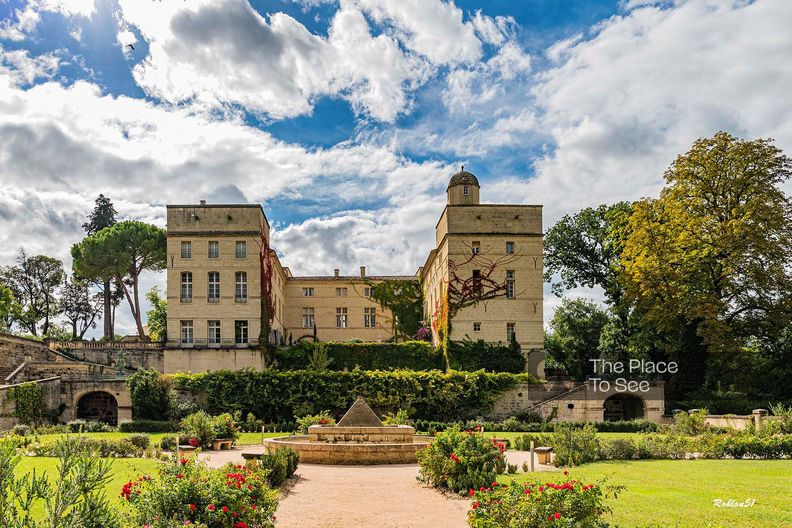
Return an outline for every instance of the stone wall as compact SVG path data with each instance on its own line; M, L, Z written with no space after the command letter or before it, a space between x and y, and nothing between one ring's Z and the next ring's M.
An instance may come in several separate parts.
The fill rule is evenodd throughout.
M15 402L9 395L10 391L20 384L0 386L0 430L10 428L19 422L14 415L16 407ZM61 380L58 376L54 378L46 379L35 381L42 389L42 397L45 408L52 410L58 409L61 403Z
M154 343L141 344L137 343L120 343L84 342L53 342L49 344L50 348L75 359L92 363L115 367L121 358L127 368L142 369L151 369L160 371L164 368L163 361L163 351L161 345Z
M486 417L490 419L502 419L528 411L536 413L545 418L553 416L558 421L593 422L604 420L604 409L606 400L613 396L622 394L612 387L607 391L597 391L593 382L579 383L568 381L552 381L541 384L521 385L503 394ZM643 418L654 423L663 423L663 417L665 404L664 395L664 384L660 382L650 382L647 392L632 392L628 394L641 400Z
M29 339L14 336L6 334L0 334L0 384L17 368L25 361L47 361L49 357L47 346L41 342Z
M265 369L265 355L257 349L243 348L197 348L193 349L185 348L176 348L164 350L163 373L190 372L199 372L219 370L223 369L230 370L240 370L246 368Z

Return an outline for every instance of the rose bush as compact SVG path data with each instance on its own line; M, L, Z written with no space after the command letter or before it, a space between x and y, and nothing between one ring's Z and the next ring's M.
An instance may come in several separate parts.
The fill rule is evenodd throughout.
M160 467L157 477L143 476L124 485L120 494L130 518L135 525L153 528L169 528L173 526L205 526L209 528L270 528L274 526L278 494L268 486L268 470L256 466L228 465L216 470L209 469L202 463L193 458L186 458Z
M418 452L418 460L420 467L419 479L436 487L445 488L457 492L464 492L472 488L487 486L495 480L497 476L504 473L506 466L504 455L506 448L504 444L495 442L473 431L462 432L457 429L451 429L437 435L430 445Z
M469 490L472 501L471 509L468 514L468 524L473 528L507 528L518 527L523 528L546 527L584 528L604 528L608 524L602 519L603 515L611 511L605 504L605 499L611 496L615 498L623 488L619 486L606 486L604 482L586 485L572 478L559 483L549 482L529 482L521 484L497 485Z

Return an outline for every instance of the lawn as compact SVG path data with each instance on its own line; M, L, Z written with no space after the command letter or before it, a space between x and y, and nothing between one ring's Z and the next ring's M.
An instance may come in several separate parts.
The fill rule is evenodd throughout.
M123 485L130 480L144 474L151 474L155 471L156 465L163 463L152 459L120 458L122 459L113 459L113 464L110 481L105 485L105 493L111 503L115 503ZM20 475L29 473L35 470L37 475L46 474L51 482L58 476L58 459L51 457L22 457L15 470L15 474ZM39 502L34 509L38 515L43 515L43 507Z
M240 433L240 437L237 444L241 446L246 445L260 445L263 437L259 431L254 433ZM80 435L93 438L118 439L129 437L132 433L110 432L104 432L100 433L80 433ZM151 438L152 445L158 446L164 436L175 436L175 433L147 433ZM65 435L63 434L51 434L49 435L38 435L39 442L55 440ZM290 433L265 433L266 438L288 435ZM70 436L77 436L76 433Z
M792 460L699 460L677 461L656 460L652 461L619 461L594 463L570 469L570 477L588 483L607 477L611 483L623 485L627 488L617 499L609 502L614 511L608 520L617 526L626 527L701 528L743 528L792 527ZM714 507L714 499L742 501L753 498L756 502L751 508ZM515 475L517 481L525 481L533 477L540 480L564 478L560 472ZM499 481L507 484L514 476L502 476Z

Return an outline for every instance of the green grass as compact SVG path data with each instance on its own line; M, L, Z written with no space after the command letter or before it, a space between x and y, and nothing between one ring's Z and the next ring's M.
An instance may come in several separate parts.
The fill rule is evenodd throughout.
M570 469L570 477L589 483L609 476L609 483L623 485L627 488L618 498L608 502L615 512L607 520L620 527L717 528L745 528L792 527L792 460L702 460L658 461L619 461L594 463ZM753 498L756 502L751 508L720 508L713 505L713 499L742 501ZM559 472L553 472L516 475L516 481L562 479L563 475ZM503 476L498 480L506 484L515 477Z
M80 433L79 436L84 436L99 439L120 439L128 437L136 433L106 432L98 433ZM254 433L240 433L240 437L237 444L241 446L246 445L261 445L262 436L259 431ZM163 437L168 436L175 436L175 433L144 433L150 436L152 445L158 446ZM39 442L53 441L66 435L62 434L50 434L48 435L38 435ZM266 438L288 435L290 433L265 433ZM78 436L76 433L69 436Z
M122 458L124 459L113 459L111 478L105 486L105 493L111 504L115 503L124 484L130 480L144 474L151 474L155 472L155 468L162 462L150 459ZM22 457L15 469L15 474L21 475L35 471L37 475L46 474L51 483L58 476L58 459L51 457ZM43 505L39 503L34 506L34 511L37 516L43 515ZM112 433L95 433L99 434L114 434Z

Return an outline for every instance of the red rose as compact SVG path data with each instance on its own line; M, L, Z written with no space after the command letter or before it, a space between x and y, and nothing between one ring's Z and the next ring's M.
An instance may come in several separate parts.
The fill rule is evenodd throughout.
M553 517L557 520L558 518L559 520L561 516L559 512L555 512L557 513L554 513Z
M189 507L191 511L194 511L196 507L195 504L191 504L193 503L189 504Z
M227 513L229 510L229 508L227 506L223 506L222 509L223 513Z
M209 504L211 505L208 505L208 509L209 511L213 511L215 510L215 506L213 504Z
M569 474L568 470L564 470L563 473L564 475L568 475Z

